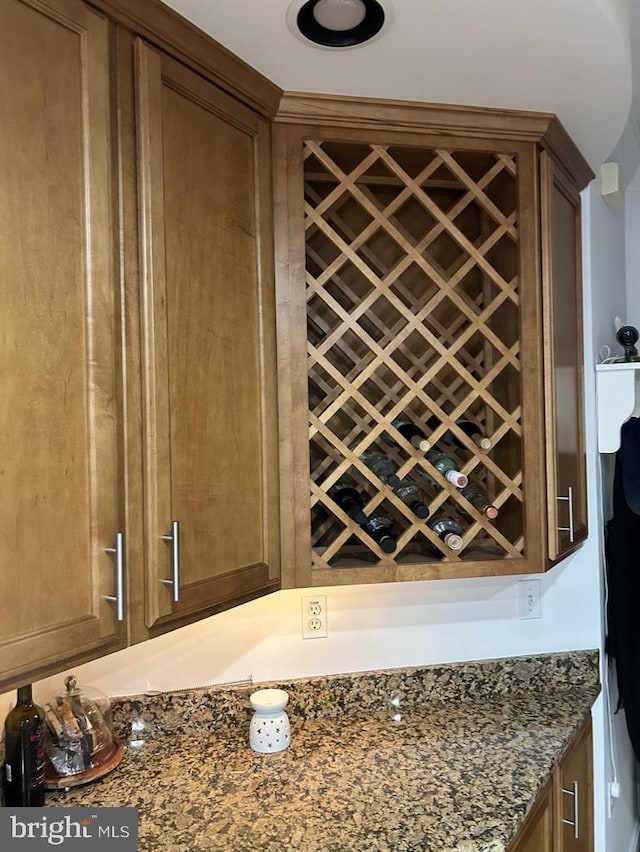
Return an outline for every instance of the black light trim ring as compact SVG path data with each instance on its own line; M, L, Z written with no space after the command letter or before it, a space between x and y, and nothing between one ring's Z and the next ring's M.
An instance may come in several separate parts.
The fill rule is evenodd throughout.
M299 31L309 40L326 47L348 47L361 44L373 38L383 27L385 20L385 11L377 0L362 0L365 7L365 17L357 26L347 30L337 31L326 28L319 24L314 15L314 10L319 0L307 0L298 13L296 21Z

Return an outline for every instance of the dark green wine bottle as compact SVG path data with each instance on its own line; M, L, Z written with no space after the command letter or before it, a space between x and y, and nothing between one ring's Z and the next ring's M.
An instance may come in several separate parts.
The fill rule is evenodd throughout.
M367 518L363 510L363 500L356 489L340 481L329 489L328 494L350 518L360 525L364 524Z
M395 551L397 546L394 530L394 524L392 520L386 516L378 515L369 518L366 522L361 525L363 530L365 530L372 539L377 542L385 553L391 553Z
M45 763L43 733L44 735L44 711L32 701L32 686L29 684L18 689L16 706L7 715L4 726L5 742L4 782L5 798L5 807L42 807L44 802Z

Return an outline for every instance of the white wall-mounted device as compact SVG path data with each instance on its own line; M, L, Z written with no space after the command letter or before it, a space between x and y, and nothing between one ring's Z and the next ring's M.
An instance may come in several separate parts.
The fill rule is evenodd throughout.
M616 162L606 162L601 165L600 172L601 195L607 205L612 208L620 207L624 202L624 189L621 183L619 164Z
M620 445L620 427L630 416L640 416L640 362L621 362L596 365L597 414L598 420L598 449L600 453L615 453Z

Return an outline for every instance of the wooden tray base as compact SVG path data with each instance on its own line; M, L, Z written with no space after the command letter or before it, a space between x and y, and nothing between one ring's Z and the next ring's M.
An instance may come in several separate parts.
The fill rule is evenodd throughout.
M118 766L124 755L124 746L120 740L114 738L113 747L111 751L93 767L83 772L65 776L61 776L55 773L51 765L47 765L45 777L45 790L62 790L83 785L102 777L110 772Z

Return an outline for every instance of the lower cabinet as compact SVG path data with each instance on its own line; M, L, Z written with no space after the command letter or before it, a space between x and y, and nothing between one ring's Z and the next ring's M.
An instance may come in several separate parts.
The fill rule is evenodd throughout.
M554 813L558 814L554 822L554 850L561 852L593 852L593 803L592 732L590 721L582 730L554 774Z
M546 786L533 811L529 816L511 847L509 852L552 852L555 848L553 844L553 785L550 781Z
M587 721L557 768L510 848L508 852L593 852L594 846L593 824L592 757L592 735L591 722Z

